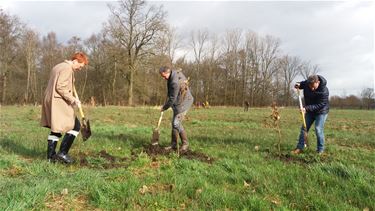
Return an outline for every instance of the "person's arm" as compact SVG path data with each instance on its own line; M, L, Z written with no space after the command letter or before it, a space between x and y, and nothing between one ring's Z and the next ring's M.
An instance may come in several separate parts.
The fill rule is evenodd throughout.
M304 89L306 83L304 82L306 81L302 81L300 82L296 82L294 86L295 89Z
M76 99L73 95L73 93L70 86L72 82L72 72L68 70L63 70L65 71L61 71L57 79L56 84L56 91L60 96L71 104L71 105L75 103Z
M173 83L172 81L170 90L167 91L169 92L168 95L169 95L168 98L167 102L164 105L162 109L162 110L166 110L172 106L175 102L177 99L179 91L178 83L174 82Z
M299 89L304 89L307 83L307 81L300 81L302 82L297 82L294 87L294 88Z
M324 107L328 104L328 95L330 94L326 93L322 93L322 94L321 98L320 103L316 104L308 105L305 106L305 110L311 112L313 112L318 111Z

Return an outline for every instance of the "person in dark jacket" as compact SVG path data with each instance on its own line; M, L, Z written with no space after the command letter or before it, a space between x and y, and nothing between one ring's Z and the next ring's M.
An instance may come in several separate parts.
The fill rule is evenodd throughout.
M305 114L306 128L308 132L311 126L315 122L315 131L317 139L317 151L320 155L324 150L324 125L328 115L329 109L329 91L327 87L327 83L326 79L319 75L310 75L307 80L295 84L295 89L302 89L304 94L305 106L300 110ZM291 152L297 154L301 153L305 146L304 133L304 128L302 125L298 143L296 149Z
M161 107L161 111L164 111L172 107L173 112L171 142L171 146L166 149L177 150L177 141L179 136L182 142L181 150L186 151L189 145L187 137L187 133L182 124L183 119L187 112L190 108L193 103L194 99L192 95L188 86L188 81L184 74L179 70L173 70L167 66L162 66L159 71L161 77L167 80L168 98L165 104Z

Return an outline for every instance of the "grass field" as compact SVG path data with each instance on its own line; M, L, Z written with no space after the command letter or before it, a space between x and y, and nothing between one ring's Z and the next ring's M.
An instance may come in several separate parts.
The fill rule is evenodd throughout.
M89 141L83 143L80 136L74 143L70 153L77 161L73 166L46 163L46 149L48 129L39 127L40 107L1 106L0 170L0 210L196 210L375 210L375 111L351 110L331 110L325 127L326 145L326 153L320 156L315 153L316 139L313 129L309 132L310 147L304 154L296 156L288 153L295 147L299 131L300 117L297 109L281 108L281 152L277 151L278 135L276 130L266 124L271 113L271 108L254 108L245 113L241 108L225 108L195 109L190 111L184 125L188 132L191 152L182 155L152 152L149 148L152 129L157 122L159 113L157 108L105 107L85 108L91 123L93 134ZM170 127L171 111L167 111L161 127L161 145L168 145L170 138Z

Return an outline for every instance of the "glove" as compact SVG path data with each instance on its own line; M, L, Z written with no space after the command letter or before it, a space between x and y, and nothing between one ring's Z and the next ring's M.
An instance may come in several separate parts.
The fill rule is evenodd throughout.
M76 99L75 99L72 105L74 107L79 107L77 108L81 107L81 103L80 100Z

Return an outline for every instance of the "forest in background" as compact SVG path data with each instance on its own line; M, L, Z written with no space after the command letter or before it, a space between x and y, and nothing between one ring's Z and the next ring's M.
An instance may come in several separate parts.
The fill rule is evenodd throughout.
M99 105L160 105L166 100L166 83L158 74L159 67L165 65L181 68L185 75L190 78L190 86L196 102L208 102L213 105L242 106L246 100L252 106L267 106L274 102L282 106L296 105L293 84L298 77L306 78L312 74L320 73L319 65L303 60L299 56L285 54L280 47L282 40L271 35L262 36L254 31L242 29L228 29L224 36L213 33L206 29L193 30L185 39L178 33L178 29L169 25L166 20L167 11L160 7L141 0L122 0L108 6L111 15L103 24L101 31L93 34L87 39L74 36L66 43L60 43L55 32L42 35L25 24L16 16L8 13L0 8L0 95L1 105L14 104L40 104L52 67L68 58L75 52L82 51L88 55L90 63L84 70L75 74L77 89L83 102ZM373 88L364 88L359 96L331 96L330 103L332 107L369 109L375 107Z

